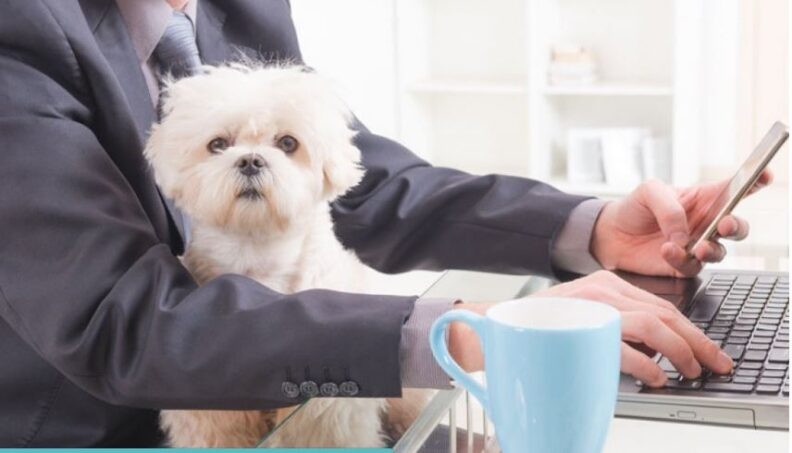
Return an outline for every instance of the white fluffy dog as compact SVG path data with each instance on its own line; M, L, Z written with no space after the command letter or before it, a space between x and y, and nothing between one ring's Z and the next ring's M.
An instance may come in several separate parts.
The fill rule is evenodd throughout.
M281 293L291 293L312 288L365 292L369 269L339 243L333 231L328 203L358 184L363 175L359 150L353 145L349 111L324 78L296 67L263 67L235 65L208 69L206 73L168 84L161 123L154 126L145 153L154 170L156 180L164 194L190 217L192 238L183 261L199 283L225 273L244 274ZM380 447L385 442L380 417L388 404L384 399L327 398L314 400L274 434L271 445L311 447ZM161 422L173 447L247 447L255 444L276 423L292 411L189 411L162 411ZM394 399L391 423L404 427L417 412L418 395L409 403Z

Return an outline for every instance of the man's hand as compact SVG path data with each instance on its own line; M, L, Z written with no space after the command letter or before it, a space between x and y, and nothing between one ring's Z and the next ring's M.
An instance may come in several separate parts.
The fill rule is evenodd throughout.
M606 271L599 271L591 275L538 292L531 297L567 297L594 300L608 304L619 310L622 316L621 370L635 377L650 386L657 387L664 385L667 379L665 374L650 357L634 348L631 344L641 344L666 356L684 377L695 378L701 374L703 366L717 373L728 373L733 367L733 361L670 303L652 294L631 285L614 274ZM463 324L453 323L449 331L449 351L461 367L469 371L483 370L483 359L479 341L472 329ZM466 309L482 314L494 304L463 304L456 305L460 309Z
M729 182L725 181L676 190L658 181L649 181L639 186L632 194L621 200L609 203L604 207L594 228L591 245L591 252L604 268L624 270L647 275L670 276L682 277L695 275L701 270L703 262L719 262L725 257L725 248L716 241L709 241L695 248L692 258L684 249L691 239L690 235L700 223L710 221L706 217L707 211ZM734 240L744 239L748 233L748 222L730 214L718 223L718 236ZM765 170L750 193L752 193L772 183L772 174Z

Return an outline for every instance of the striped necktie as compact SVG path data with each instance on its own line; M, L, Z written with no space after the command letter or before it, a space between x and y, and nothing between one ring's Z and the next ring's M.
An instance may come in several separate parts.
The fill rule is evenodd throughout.
M200 71L201 61L192 22L188 16L182 12L175 9L163 35L153 51L162 72L170 74L174 77L179 78L195 74Z

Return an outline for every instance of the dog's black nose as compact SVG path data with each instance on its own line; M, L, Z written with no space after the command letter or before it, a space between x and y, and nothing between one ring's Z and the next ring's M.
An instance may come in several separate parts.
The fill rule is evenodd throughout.
M259 174L260 170L266 165L265 161L259 156L255 154L248 154L241 157L236 161L236 166L238 170L242 175L250 177Z

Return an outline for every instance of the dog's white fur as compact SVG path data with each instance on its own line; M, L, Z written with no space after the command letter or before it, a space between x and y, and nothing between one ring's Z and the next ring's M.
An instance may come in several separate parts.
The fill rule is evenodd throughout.
M290 293L312 288L365 292L369 269L341 245L334 234L328 203L358 184L363 175L359 150L351 143L354 133L348 126L351 114L325 79L296 67L263 67L235 65L208 69L207 73L167 84L162 123L154 126L145 151L163 193L190 217L192 237L183 261L199 283L228 272L246 275L279 292ZM385 444L380 416L386 405L385 399L339 398L316 400L295 414L286 427L277 430L269 445L312 447L377 447ZM245 447L253 445L290 411L169 411L162 411L161 422L173 447ZM391 423L405 426L416 413L422 397L418 393L408 402L394 402ZM238 158L253 153L267 163L256 178L242 177L235 165ZM285 133L298 139L299 147L293 154L284 153L275 144ZM220 153L210 153L206 145L217 136L227 139L232 145ZM240 197L244 190L258 192L259 198Z

